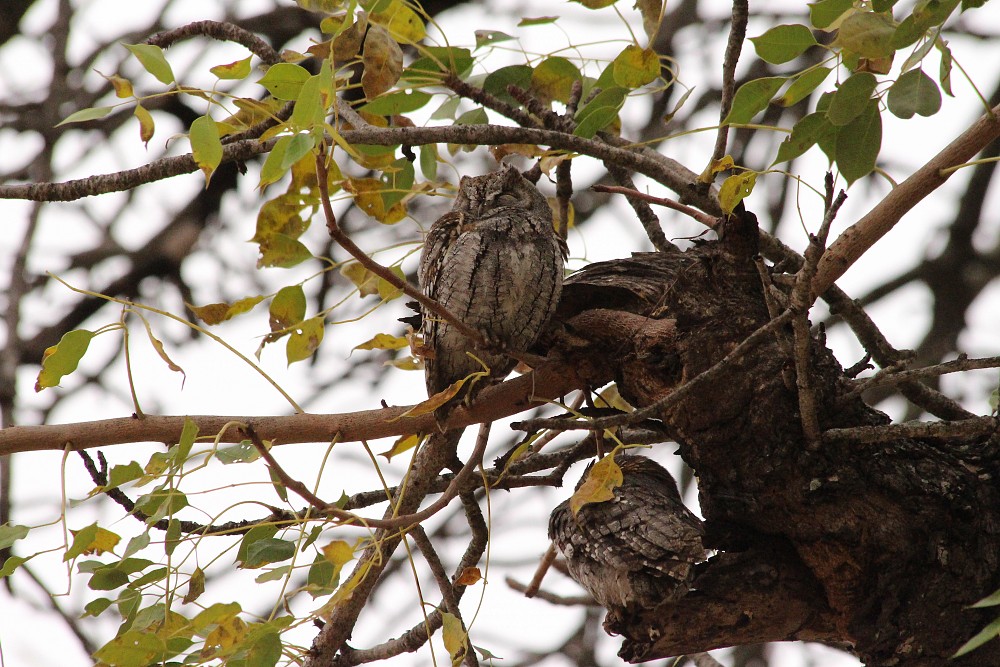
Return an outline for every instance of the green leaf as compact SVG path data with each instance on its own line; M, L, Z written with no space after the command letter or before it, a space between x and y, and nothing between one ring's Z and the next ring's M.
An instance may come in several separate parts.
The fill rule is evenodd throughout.
M1000 635L1000 617L989 624L978 633L961 646L951 658L957 658L966 654L972 651Z
M455 125L473 125L488 124L489 120L485 109L478 107L460 115L455 121Z
M844 13L853 8L853 0L821 0L817 2L809 3L810 13L810 23L815 27L819 29L826 29L844 14Z
M575 118L577 125L574 134L588 139L592 137L617 119L618 111L622 108L628 91L624 88L612 87L601 91L589 102L577 111Z
M246 58L223 65L221 65L210 68L210 72L222 80L244 79L251 73L251 65L252 55Z
M759 57L767 62L774 64L780 64L790 61L799 56L807 49L817 44L812 32L808 27L798 24L777 25L758 37L750 38Z
M170 557L181 541L181 525L179 520L172 517L168 522L168 526L165 533L164 550L166 555Z
M302 285L293 285L281 288L272 300L269 310L269 316L270 328L272 332L281 331L303 320L305 316L307 304Z
M734 97L731 110L722 124L745 124L750 122L755 115L765 109L782 85L788 80L784 77L767 77L750 81L740 86Z
M240 463L247 463L255 461L260 458L259 453L254 445L249 441L244 441L235 445L218 449L215 454L215 458L225 465Z
M246 650L246 654L245 667L274 667L278 662L282 655L283 645L278 633L272 631L263 634L256 638L253 642Z
M454 47L423 47L420 52L428 54L416 60L406 69L402 78L410 82L421 83L439 82L446 71L462 77L467 74L472 68L474 60L469 49Z
M292 331L286 346L286 357L288 365L309 358L321 344L324 334L324 317L318 316L302 322L299 328Z
M292 130L307 130L323 123L325 112L322 102L321 90L322 80L320 76L316 75L308 78L303 84L296 99L292 115L287 123Z
M878 101L873 99L868 102L861 114L838 132L835 151L837 166L849 184L869 173L874 169L881 145L882 135L882 125Z
M272 563L282 562L291 558L295 555L295 542L270 537L256 540L248 546L246 557L240 564L241 569L256 569Z
M57 386L63 377L74 372L78 366L80 360L86 352L95 333L87 330L74 330L63 335L57 345L49 347L43 352L42 367L35 384L35 391L39 392L43 389Z
M144 532L130 539L123 554L123 558L127 558L135 554L148 546L151 539L148 532Z
M73 542L70 547L64 555L63 562L68 561L81 555L88 549L97 537L98 529L96 522L73 533Z
M476 30L474 33L476 41L476 49L493 44L513 40L514 37L498 30Z
M617 85L630 89L636 89L653 81L660 75L660 64L658 55L651 49L646 49L630 44L624 48L622 52L618 54L612 63L612 74Z
M896 28L893 24L892 19L884 15L867 12L858 12L850 16L841 24L835 43L863 57L872 59L888 57L894 54L895 50L892 40Z
M521 27L550 24L558 20L559 17L555 16L544 16L540 17L522 17L517 26Z
M792 83L779 98L775 99L775 103L781 106L786 107L794 105L811 94L819 85L823 83L832 71L832 68L822 67L816 67L801 73Z
M1000 590L998 590L993 593L981 599L972 605L970 605L970 608L985 608L1000 605Z
M426 144L419 147L419 164L421 172L426 179L432 181L436 179L437 173L437 166L438 156L436 144Z
M833 95L827 115L831 123L836 126L844 126L856 118L864 110L878 82L873 74L866 72L861 72L853 75L844 82Z
M792 129L791 135L783 141L779 147L777 156L771 166L783 162L791 160L803 154L814 145L818 143L821 139L834 133L836 130L823 113L812 113L801 119Z
M137 461L133 461L125 465L116 465L112 467L109 474L108 483L103 490L108 490L120 487L122 485L140 478L144 473L142 466Z
M521 105L507 92L507 87L512 84L526 90L530 89L533 71L531 67L524 65L513 65L500 68L489 74L483 82L483 89L500 99L515 105Z
M110 114L116 108L112 106L102 106L83 109L73 113L57 124L56 127L68 124L96 120L103 118Z
M23 539L29 532L28 526L6 523L0 527L0 550L7 549L11 546L18 540Z
M530 89L544 104L556 100L567 103L574 82L581 79L581 74L578 68L567 59L560 57L549 57L542 61L531 74Z
M941 107L941 94L936 83L920 69L915 69L902 74L890 88L887 97L887 104L890 112L900 118L907 119L912 118L915 114L926 117L934 115Z
M431 98L430 94L420 91L413 91L408 93L404 91L397 91L379 97L361 107L361 110L374 115L388 116L408 113L422 108Z
M141 667L160 662L160 656L166 652L166 646L162 639L154 633L130 630L123 633L111 640L94 653L93 657L100 662L113 667Z
M939 72L939 80L941 85L941 89L950 96L954 97L951 87L952 55L950 48L943 44L943 40L938 40L942 45L938 47L941 51L941 60Z
M193 121L190 130L190 139L193 157L197 165L204 174L207 188L212 175L221 162L223 155L223 149L220 139L218 127L214 120L208 116L201 116Z
M129 50L139 61L145 70L151 74L163 84L170 84L175 82L174 75L169 64L165 58L162 49L157 46L145 44L124 44L125 48Z
M269 68L258 83L267 89L269 93L278 99L287 101L296 99L303 85L311 76L308 70L298 65L287 63L277 63Z
M30 557L24 557L11 555L7 557L0 569L0 579L11 575L19 567L29 560L30 560Z

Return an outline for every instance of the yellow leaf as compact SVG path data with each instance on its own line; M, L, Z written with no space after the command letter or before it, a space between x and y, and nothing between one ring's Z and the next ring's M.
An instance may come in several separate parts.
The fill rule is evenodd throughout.
M468 649L468 636L459 619L449 612L442 612L441 615L443 623L443 628L442 632L444 645L452 660L452 665L457 666L462 662Z
M651 49L643 49L633 44L627 46L615 59L612 64L612 74L616 83L626 88L633 89L646 85L656 79L660 73L660 64L658 54Z
M397 455L413 448L419 444L422 438L417 435L407 435L398 439L389 450L378 454L385 457L390 462L391 458Z
M342 266L340 270L341 275L348 279L358 288L360 297L364 297L369 295L378 293L379 278L358 262L352 262Z
M390 35L396 40L402 43L414 44L426 37L426 29L423 22L417 13L400 0L392 0L388 9L370 15L371 22L385 27Z
M155 132L155 123L149 111L139 103L134 110L134 115L139 122L140 126L140 138L143 143L148 145Z
M193 313L207 325L214 325L230 319L235 316L249 311L264 299L262 296L253 296L241 299L231 304L225 302L210 304L203 306L195 306L188 304Z
M622 471L614 459L617 449L601 459L592 466L585 480L574 493L570 500L570 506L574 516L587 504L604 502L614 498L614 489L621 485L623 481Z
M730 155L726 155L718 160L713 160L710 165L709 168L710 173L714 175L727 170L732 169L735 165L734 159Z
M202 657L208 657L216 653L215 648L223 653L242 643L246 635L247 629L247 623L236 615L221 622L206 636L202 653Z
M730 176L720 185L719 198L720 206L727 214L731 214L737 205L747 196L751 193L755 184L757 173L752 171L744 171L744 172Z
M321 548L324 558L338 569L353 559L355 546L343 540L334 540Z
M367 341L354 347L355 350L371 350L375 349L394 350L405 348L409 346L409 341L404 337L393 336L389 334L379 333Z
M84 548L82 555L101 555L107 552L113 552L113 550L121 540L120 536L103 528L98 527L95 536ZM80 531L70 531L74 536Z

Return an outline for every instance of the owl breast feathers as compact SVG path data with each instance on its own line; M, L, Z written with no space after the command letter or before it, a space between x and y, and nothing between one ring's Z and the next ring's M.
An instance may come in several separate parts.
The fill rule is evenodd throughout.
M677 600L688 592L694 573L694 565L705 558L703 523L682 504L673 477L663 467L646 457L619 455L615 458L623 473L623 483L614 490L614 498L605 502L585 504L574 517L568 500L557 506L550 516L549 536L563 555L570 575L609 611L604 627L614 632L620 623L639 611Z
M517 364L502 351L524 352L536 341L555 309L561 292L565 246L554 230L551 210L544 196L513 167L506 166L488 175L462 178L452 210L433 223L425 239L419 274L422 290L465 323L483 334L490 347L486 350L475 348L459 331L432 313L423 312L424 346L429 350L424 360L427 390L432 396L457 381L488 366L490 382L503 379Z

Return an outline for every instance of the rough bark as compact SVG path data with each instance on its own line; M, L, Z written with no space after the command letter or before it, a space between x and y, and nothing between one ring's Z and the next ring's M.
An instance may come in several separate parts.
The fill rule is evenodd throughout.
M925 438L866 444L851 442L810 445L803 436L790 345L793 330L787 325L659 414L680 445L680 454L696 472L711 546L720 552L702 567L691 593L682 601L661 607L624 629L623 658L639 661L750 642L814 638L848 648L869 665L941 665L993 616L966 606L999 587L998 552L997 435L961 442ZM650 405L715 364L770 319L755 263L757 225L751 214L727 220L718 241L705 242L684 253L642 253L627 259L591 265L567 282L559 315L574 342L567 354L582 354L581 338L614 369L622 395L638 407ZM812 338L810 367L820 429L887 424L888 417L855 398L841 399L848 389L841 367L819 338ZM1000 664L1000 647L995 641L950 665Z

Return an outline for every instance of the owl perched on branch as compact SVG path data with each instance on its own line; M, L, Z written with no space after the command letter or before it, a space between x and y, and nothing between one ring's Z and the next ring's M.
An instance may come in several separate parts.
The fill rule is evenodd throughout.
M705 557L703 524L681 501L674 479L662 466L645 457L620 454L614 458L622 473L622 483L613 490L613 499L583 505L574 517L570 498L557 506L550 515L548 534L565 558L569 574L608 611L604 629L618 633L623 622L637 613L684 597L694 577L694 565ZM594 463L581 480L582 486Z
M482 333L490 349L478 349L451 325L427 310L422 313L424 344L428 351L424 359L426 384L429 396L440 392L459 380L488 367L488 381L463 392L467 402L485 384L503 379L517 363L502 351L522 352L531 347L555 310L561 292L566 246L553 227L552 212L545 197L513 167L506 166L483 176L462 178L452 210L433 223L426 237L418 275L422 290L466 324Z

